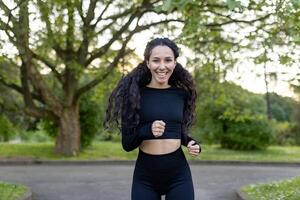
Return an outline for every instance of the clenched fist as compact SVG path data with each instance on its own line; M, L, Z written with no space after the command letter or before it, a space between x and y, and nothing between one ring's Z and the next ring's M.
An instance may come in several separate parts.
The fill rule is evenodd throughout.
M164 133L166 123L161 120L155 120L152 124L152 132L155 137L159 137L160 136Z
M199 144L195 144L197 143L193 140L191 140L188 144L187 146L188 150L188 151L191 155L196 156L200 154L201 150L201 148Z

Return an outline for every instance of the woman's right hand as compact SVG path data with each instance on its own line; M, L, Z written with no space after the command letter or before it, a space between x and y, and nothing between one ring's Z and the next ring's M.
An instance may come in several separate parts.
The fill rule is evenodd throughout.
M155 120L152 124L152 132L154 136L154 137L158 137L162 135L163 135L165 128L165 124L166 126L165 122L164 122L161 120Z

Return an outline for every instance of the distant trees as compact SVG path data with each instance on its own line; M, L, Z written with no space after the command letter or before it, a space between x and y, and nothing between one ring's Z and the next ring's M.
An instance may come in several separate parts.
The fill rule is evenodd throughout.
M92 96L89 92L106 79L120 64L130 65L128 60L134 53L129 44L134 35L155 26L162 25L160 29L172 33L178 42L187 46L193 51L189 58L188 65L195 69L195 76L199 82L199 119L197 123L208 140L217 138L224 147L228 147L228 138L234 139L229 134L238 132L240 126L251 135L259 129L253 129L252 125L263 129L266 122L264 113L272 113L272 118L280 121L289 118L289 108L277 102L278 98L268 94L267 107L263 106L261 97L251 95L237 86L227 81L227 74L241 59L248 58L247 52L251 51L250 59L260 67L271 61L270 54L274 53L278 55L281 64L289 65L299 61L295 50L299 50L299 1L292 0L256 1L247 1L229 0L225 1L213 0L204 1L200 0L136 0L132 1L92 0L20 0L14 0L9 4L5 1L0 1L0 47L10 47L13 53L1 51L0 58L0 84L14 90L22 95L23 103L19 110L24 107L27 115L53 122L58 128L55 151L67 155L78 155L83 143L88 144L89 140L82 135L87 129L86 136L96 131L88 126L97 122L87 118L89 107L93 107ZM95 94L103 101L113 86L105 83L105 87L98 90L103 94ZM266 86L271 77L276 77L276 73L265 72ZM298 72L292 82L299 90L300 80ZM157 20L148 16L154 12L162 17ZM268 135L269 129L262 130L263 135ZM263 138L264 142L268 143L269 139ZM300 121L296 121L300 128ZM238 147L237 143L231 147Z
M154 0L120 1L107 0L103 1L93 0L68 0L64 1L56 0L39 0L35 1L29 0L16 0L9 3L0 0L0 29L2 35L0 41L1 46L10 45L16 53L12 55L2 51L0 58L1 69L0 76L0 83L11 88L22 94L25 105L25 110L28 115L51 120L60 127L56 139L55 151L67 155L77 155L81 147L80 143L79 100L81 96L89 91L106 78L113 68L117 67L122 60L126 60L126 56L132 52L128 45L134 35L153 26L181 20L170 17L159 20L144 18L150 13L157 13L162 12L154 8L161 6L163 2ZM15 70L15 73L8 74L6 69ZM84 78L88 73L94 77ZM106 69L98 72L99 67Z

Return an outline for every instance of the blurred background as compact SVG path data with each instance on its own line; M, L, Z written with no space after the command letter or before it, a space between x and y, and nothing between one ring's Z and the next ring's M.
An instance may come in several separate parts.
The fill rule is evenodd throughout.
M300 69L299 65L300 51L300 1L296 0L172 0L135 0L131 1L115 0L2 0L0 4L0 143L51 142L56 153L72 156L91 146L94 142L107 141L120 142L120 136L116 127L105 131L102 124L109 95L120 79L142 61L144 48L149 40L158 37L168 37L176 42L181 50L179 61L192 73L197 83L198 98L196 119L191 132L195 138L208 145L218 145L224 149L249 150L262 150L271 145L292 146L300 146Z

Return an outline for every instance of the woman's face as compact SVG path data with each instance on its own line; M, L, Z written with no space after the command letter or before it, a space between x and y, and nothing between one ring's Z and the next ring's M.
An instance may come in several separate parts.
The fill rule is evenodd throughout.
M167 46L161 46L161 45L153 48L150 55L149 59L147 62L147 66L150 70L152 75L151 81L149 85L156 86L166 86L168 85L168 81L175 68L176 62L173 51Z

